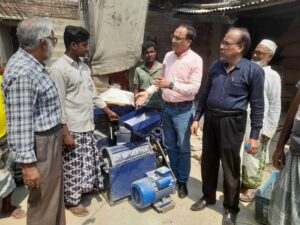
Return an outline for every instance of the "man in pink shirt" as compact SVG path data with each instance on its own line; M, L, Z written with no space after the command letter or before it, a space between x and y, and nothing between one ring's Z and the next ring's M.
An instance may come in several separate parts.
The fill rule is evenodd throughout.
M162 97L165 102L165 107L162 111L162 119L164 139L164 144L167 150L170 161L171 168L176 177L178 185L178 197L185 198L188 194L186 183L188 180L190 172L190 128L195 110L193 101L200 87L202 76L202 58L189 48L196 35L196 29L189 25L180 25L171 37L173 51L167 53L164 59L162 68L161 75L156 78L153 85L149 87L146 91L136 94L136 105L142 105L148 97L160 89L162 89Z

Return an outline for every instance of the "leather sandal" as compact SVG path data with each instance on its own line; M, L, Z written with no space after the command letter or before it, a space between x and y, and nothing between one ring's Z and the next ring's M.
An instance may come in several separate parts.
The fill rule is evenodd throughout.
M256 192L256 189L248 189L244 191L240 194L239 200L240 198L240 201L245 202L250 202L254 200Z
M89 213L88 209L84 206L80 204L80 205L72 207L66 207L67 209L68 210L74 215L78 217L84 217L88 215Z

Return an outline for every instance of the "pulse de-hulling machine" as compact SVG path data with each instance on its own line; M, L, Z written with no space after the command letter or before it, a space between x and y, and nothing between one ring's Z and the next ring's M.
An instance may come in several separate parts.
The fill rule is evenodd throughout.
M104 177L104 196L109 203L113 205L123 199L130 196L133 202L137 208L142 209L152 205L159 212L165 212L171 209L175 206L174 202L169 195L176 193L176 181L170 169L166 167L157 168L156 154L147 138L152 130L160 121L160 113L155 110L143 108L136 111L133 111L125 115L120 117L120 120L125 127L121 126L121 129L115 129L110 131L115 136L109 138L101 133L97 135L97 145L102 153L102 166ZM161 153L165 160L165 155L158 141L155 141L155 146ZM116 146L111 146L113 138L115 141Z

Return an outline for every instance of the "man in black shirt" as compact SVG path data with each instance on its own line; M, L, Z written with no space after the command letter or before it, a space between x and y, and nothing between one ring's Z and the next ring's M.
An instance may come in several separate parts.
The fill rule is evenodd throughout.
M250 36L247 30L242 28L230 28L223 39L220 44L220 60L214 62L211 67L206 85L200 96L199 102L194 121L191 127L191 133L197 136L198 122L205 111L203 134L203 150L201 167L203 184L202 188L203 194L202 198L192 205L191 210L195 211L204 209L207 205L216 203L216 191L218 180L219 162L221 158L224 175L224 204L225 212L222 222L223 225L235 224L236 220L236 216L239 211L240 173L240 148L242 143L245 130L246 120L246 112L248 104L250 101L251 112L250 116L251 120L251 131L249 139L246 144L250 147L247 154L255 154L258 149L258 140L261 127L262 129L264 105L263 91L264 83L264 72L259 66L243 57L249 49L251 42Z

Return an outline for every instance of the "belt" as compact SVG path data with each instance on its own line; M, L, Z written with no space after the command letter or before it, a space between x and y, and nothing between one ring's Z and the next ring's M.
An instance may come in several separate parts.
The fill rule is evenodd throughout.
M165 100L165 104L168 106L173 107L184 107L193 103L193 101L189 101L177 102L166 102Z
M228 110L215 108L207 107L207 112L211 114L211 115L218 116L237 116L241 115L245 113L245 111L235 110Z
M44 135L51 134L60 130L61 128L62 130L62 126L63 125L59 124L53 127L48 129L49 130L41 131L36 131L35 134L41 135L46 134Z

